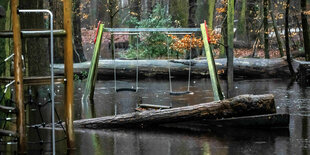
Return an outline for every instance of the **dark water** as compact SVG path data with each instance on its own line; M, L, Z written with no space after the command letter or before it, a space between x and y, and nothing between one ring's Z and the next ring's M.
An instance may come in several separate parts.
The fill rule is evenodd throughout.
M277 113L291 113L289 129L240 129L226 128L214 130L207 130L203 132L194 131L168 130L159 129L147 130L123 130L115 129L85 130L79 129L75 130L76 142L77 149L71 154L127 154L179 154L269 154L310 154L309 124L310 110L310 87L303 88L296 83L281 79L258 79L253 80L241 80L235 82L235 95L242 94L262 94L271 93L275 95ZM195 79L191 81L190 89L195 94L191 94L180 96L169 96L169 83L167 79L159 80L149 79L139 80L139 93L129 92L114 93L114 81L98 81L96 87L94 105L82 105L80 100L82 95L85 83L78 81L75 84L75 105L74 118L76 119L105 116L133 112L139 102L152 104L167 105L174 107L184 106L213 101L210 79ZM28 144L29 152L35 154L50 154L51 145L47 144L42 145L36 144ZM64 112L62 100L63 86L59 85L56 89L56 108L61 118L64 118ZM29 124L33 124L41 122L40 116L38 110L30 106L29 109ZM177 80L173 79L173 91L183 91L187 90L187 81ZM60 141L56 143L57 154L66 154L66 141ZM43 103L48 99L46 91L46 87L40 87L39 101ZM51 130L40 130L40 135L44 141L50 141L51 137ZM29 141L38 141L38 135L35 129L28 129ZM16 144L11 145L1 146L1 152L10 153L16 149ZM130 81L118 81L117 88L134 86L134 82ZM48 107L42 107L44 120L49 122L50 111ZM63 130L57 130L57 134L56 139L61 140L64 136ZM221 84L224 91L226 87L225 80Z

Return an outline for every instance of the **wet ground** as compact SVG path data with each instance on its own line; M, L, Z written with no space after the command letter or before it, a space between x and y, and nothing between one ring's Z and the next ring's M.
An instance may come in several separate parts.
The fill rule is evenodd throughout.
M310 154L310 132L309 128L310 106L310 87L302 87L296 83L283 79L257 79L253 80L239 80L235 82L235 88L234 95L245 94L262 94L271 93L275 95L277 113L291 113L289 129L247 129L221 128L214 130L212 129L201 132L197 131L158 129L139 130L135 129L122 130L118 129L102 129L98 130L80 129L75 130L77 149L71 154L124 154L128 155L135 154L203 154L284 154ZM105 116L133 112L138 103L143 103L165 105L175 107L191 105L211 101L213 100L211 88L211 84L209 79L193 79L190 84L190 89L194 94L178 96L170 96L168 79L159 80L151 79L144 79L139 81L139 90L137 93L133 92L121 92L115 93L115 84L113 80L102 81L98 81L96 85L94 104L85 105L81 103L81 99L85 83L82 81L76 81L75 86L75 97L74 118L78 119ZM30 143L28 146L30 154L51 154L51 145L44 143L43 145ZM62 100L63 86L59 85L56 88L56 107L61 119L64 118L64 112ZM66 141L61 139L65 138L63 130L57 130L56 135L56 139L60 140L56 145L58 154L66 154ZM29 105L29 124L41 123L41 119L38 108ZM187 90L187 81L172 79L173 91L183 91ZM48 99L47 87L39 87L38 102L45 103ZM4 154L11 153L17 148L15 143L10 145L1 145L0 150ZM134 81L123 80L117 82L117 88L128 87L135 87ZM35 129L28 129L29 141L34 142L38 142L39 138ZM51 130L40 130L40 136L45 142L51 140ZM41 108L44 121L49 122L50 111L48 105ZM226 87L226 83L224 80L221 84L224 91Z

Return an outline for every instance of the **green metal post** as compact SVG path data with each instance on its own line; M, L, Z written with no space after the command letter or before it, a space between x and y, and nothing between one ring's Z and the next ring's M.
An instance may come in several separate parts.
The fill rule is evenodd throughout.
M93 99L95 86L96 79L97 75L98 65L100 51L102 36L104 28L104 25L102 24L100 24L96 41L93 56L91 62L91 67L90 65L89 71L85 88L84 93L82 98L82 102L84 103L86 102L88 97L90 98L88 99Z
M212 87L215 101L222 100L224 99L223 93L222 93L216 68L214 58L211 50L210 47L208 40L206 24L200 24L201 28L204 45L204 46L206 53L208 65L210 77L211 79Z

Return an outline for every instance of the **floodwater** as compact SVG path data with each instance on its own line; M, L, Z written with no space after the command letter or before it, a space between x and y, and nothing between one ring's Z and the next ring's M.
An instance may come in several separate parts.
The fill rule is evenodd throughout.
M291 114L289 128L281 129L259 129L221 128L199 131L163 129L100 129L96 130L84 129L75 129L75 136L76 150L69 152L76 155L93 154L97 155L108 154L120 154L133 155L140 154L153 155L174 154L178 155L197 154L224 154L277 154L281 155L290 154L310 154L310 132L309 128L310 108L310 87L302 87L295 82L283 79L256 79L252 80L241 80L235 81L234 87L234 95L245 94L262 94L271 93L275 95L277 113L287 113ZM74 112L74 119L97 117L127 113L134 111L138 103L143 103L165 105L176 107L191 105L212 101L211 83L209 79L192 79L190 85L190 90L194 93L180 96L169 96L169 83L168 79L144 79L139 81L139 90L137 93L133 92L121 92L115 93L115 84L113 80L98 81L96 85L94 104L84 105L80 102L84 88L85 82L76 80L74 97L75 101ZM31 128L28 132L29 142L39 142L39 135L45 142L51 140L51 130L45 129L39 130L40 135L35 129ZM32 143L28 144L29 154L50 154L51 148L50 143L39 144ZM64 91L62 85L57 85L56 90L56 107L61 119L64 118L64 110L62 100ZM63 130L60 129L56 131L56 138L60 141L56 143L57 154L66 154L66 143ZM28 107L28 124L36 124L42 121L39 111L34 105ZM172 83L173 91L183 91L187 90L187 81L172 79ZM47 87L39 87L38 102L45 103L48 99ZM117 88L128 87L135 87L135 81L125 80L121 80L117 82ZM16 148L16 144L9 145L1 145L0 148L3 154L13 153ZM44 121L49 122L50 111L48 105L41 108L42 114ZM222 81L221 86L224 91L226 87L226 82Z

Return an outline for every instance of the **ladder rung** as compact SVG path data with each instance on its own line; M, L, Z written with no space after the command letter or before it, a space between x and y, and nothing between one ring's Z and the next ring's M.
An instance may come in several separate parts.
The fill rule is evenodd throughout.
M23 35L20 35L24 38L38 37L42 37L46 38L50 37L50 30L22 30L21 33ZM13 32L11 31L0 31L0 38L13 38ZM53 30L54 37L62 37L66 35L66 31L61 29L62 30Z
M0 111L6 113L15 113L16 111L17 110L13 107L11 107L0 105Z
M7 130L0 129L0 135L4 136L17 137L18 137L18 134L15 132Z
M24 77L23 83L26 85L41 85L50 84L51 82L51 76L40 76L35 77ZM61 76L55 76L54 79L54 83L57 84L61 84L65 82L66 81L65 77ZM0 80L0 85L1 83L3 84L8 83L14 80L14 77L1 77Z

